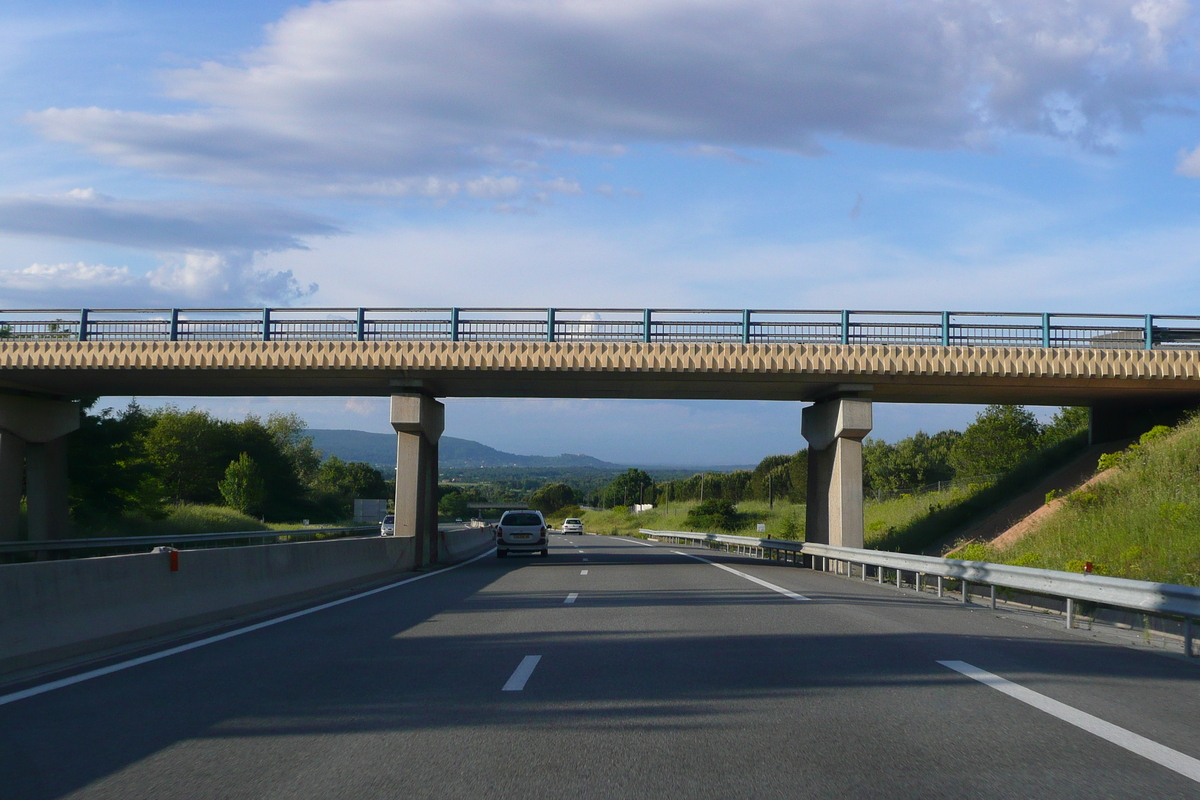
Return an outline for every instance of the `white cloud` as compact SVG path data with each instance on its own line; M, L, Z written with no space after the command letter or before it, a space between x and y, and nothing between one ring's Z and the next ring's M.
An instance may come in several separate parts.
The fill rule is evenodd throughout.
M74 308L79 307L208 307L283 304L304 298L316 290L315 284L303 289L290 272L265 270L256 266L251 257L210 253L190 253L168 259L158 268L142 274L133 272L129 268L87 263L35 264L21 270L0 270L0 305L11 308L30 307Z
M1190 152L1185 151L1181 151L1176 169L1177 173L1184 176L1194 178L1200 178L1200 146Z
M664 142L721 154L733 148L764 148L816 154L831 137L922 148L979 147L1005 131L1027 132L1105 147L1114 131L1136 128L1145 117L1193 95L1198 85L1186 52L1195 44L1185 0L1096 0L1063 4L968 0L898 3L887 0L814 0L786 4L768 0L672 0L479 3L472 0L341 0L294 9L269 28L266 43L239 62L171 72L167 87L173 97L195 104L191 112L170 115L96 108L48 109L28 116L49 138L81 144L107 160L136 168L218 182L320 194L413 194L463 191L448 176L536 171L538 159L562 150L610 157L632 142Z
M300 236L325 236L341 232L332 223L309 214L241 203L156 202L119 200L88 189L74 189L61 195L30 195L0 196L0 232L23 235L70 239L155 250L251 251L270 251L305 247Z

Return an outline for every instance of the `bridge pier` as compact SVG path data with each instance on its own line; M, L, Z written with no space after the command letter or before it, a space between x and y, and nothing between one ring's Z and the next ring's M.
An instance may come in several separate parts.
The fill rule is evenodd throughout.
M69 520L66 436L80 426L80 409L78 403L21 396L0 396L0 541L15 541L19 535L20 501L23 493L27 501L28 539L33 541L68 537Z
M864 541L862 467L862 439L873 429L871 400L856 398L835 398L819 402L802 410L802 434L809 444L806 520L806 541L846 547L862 548Z
M391 423L397 434L396 489L395 500L395 535L414 537L414 562L417 567L437 562L437 519L438 443L444 428L444 405L430 397L415 392L391 396Z

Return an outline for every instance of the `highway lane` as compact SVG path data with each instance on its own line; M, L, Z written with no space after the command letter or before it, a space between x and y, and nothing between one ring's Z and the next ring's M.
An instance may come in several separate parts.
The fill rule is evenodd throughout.
M609 797L679 796L696 797L1196 797L1200 783L937 663L963 661L1194 758L1200 757L1200 673L1193 664L1024 624L1019 619L829 575L696 549L607 538L552 536L551 557L487 557L453 570L257 631L0 706L0 797L8 798ZM680 553L699 555L805 599L796 598Z

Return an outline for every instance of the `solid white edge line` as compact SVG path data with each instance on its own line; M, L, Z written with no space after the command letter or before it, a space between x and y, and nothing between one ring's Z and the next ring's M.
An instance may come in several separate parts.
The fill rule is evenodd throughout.
M616 537L624 541L630 542L644 546L651 547L655 547L655 545L635 539L627 539L623 537Z
M578 593L574 592L568 594L564 601L565 604L573 604L578 597Z
M524 657L503 687L501 691L522 691L541 658L541 655L530 655Z
M967 663L960 661L937 661L942 665L988 686L998 691L1169 769L1200 783L1200 761L1149 739Z
M727 566L698 556L678 551L670 552L700 561L739 576L761 586L784 595L792 599L806 602L810 599L797 593Z
M427 578L443 574L481 559L495 552L493 548L468 560L434 572L427 573L359 593L247 626L149 654L0 696L0 706L154 661L259 630L386 591Z

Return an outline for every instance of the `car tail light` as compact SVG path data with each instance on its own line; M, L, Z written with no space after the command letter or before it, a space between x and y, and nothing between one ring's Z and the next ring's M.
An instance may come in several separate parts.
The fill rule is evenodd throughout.
M542 526L540 531L540 535L544 537L545 536L547 532L547 528L544 526Z
M503 535L503 531L501 527L500 527L496 527L495 532L498 537Z

